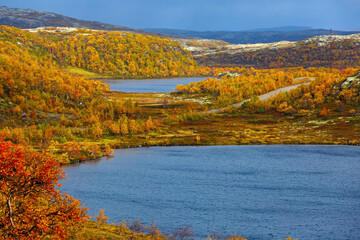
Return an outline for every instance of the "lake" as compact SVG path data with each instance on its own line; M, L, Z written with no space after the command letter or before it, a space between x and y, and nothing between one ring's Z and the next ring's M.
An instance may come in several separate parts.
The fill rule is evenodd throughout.
M128 92L145 93L162 92L160 93L170 92L174 91L177 85L180 84L186 85L192 82L197 82L206 79L204 76L200 78L178 78L156 79L130 79L104 80L100 80L110 85L111 90L115 91Z
M197 239L204 239L208 234L217 233L231 235L235 232L251 240L270 240L284 239L289 236L295 238L308 240L317 239L335 240L344 239L360 239L360 148L351 146L283 145L259 146L247 146L164 147L138 148L116 150L111 158L71 165L65 168L68 179L63 181L62 191L79 199L90 209L89 213L93 218L102 207L112 223L130 219L141 219L143 223L150 224L153 219L163 232L172 232L176 227L191 225Z

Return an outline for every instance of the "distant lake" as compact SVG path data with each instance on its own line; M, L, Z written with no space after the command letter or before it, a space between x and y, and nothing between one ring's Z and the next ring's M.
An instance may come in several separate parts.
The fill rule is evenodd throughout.
M170 92L174 91L177 85L180 84L186 85L192 82L199 82L207 78L204 77L200 78L178 78L156 79L130 79L108 80L101 80L108 84L113 91L129 92L144 93L160 92L161 93Z
M64 169L69 179L62 182L62 190L79 199L90 209L89 214L94 217L102 207L106 209L105 213L113 223L129 219L140 219L148 225L154 219L158 227L165 232L172 232L176 227L191 225L198 239L204 239L209 234L214 232L230 235L236 232L251 240L284 240L289 236L303 240L313 240L324 239L329 240L360 239L360 148L348 146L331 146L275 145L273 146L216 146L194 147L159 147L126 149L116 150L112 158L104 158L99 161L92 161L68 166Z

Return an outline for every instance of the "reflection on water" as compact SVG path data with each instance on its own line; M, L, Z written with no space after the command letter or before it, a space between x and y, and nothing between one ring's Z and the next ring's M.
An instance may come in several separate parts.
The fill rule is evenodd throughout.
M105 208L107 214L113 222L129 219L139 219L148 224L154 219L162 231L169 232L180 226L193 225L193 231L199 239L205 238L208 233L215 232L227 234L239 233L250 239L284 239L289 236L301 239L359 239L360 232L360 148L347 146L211 146L207 147L160 147L116 150L113 158L102 161L92 161L67 167L65 171L68 175L68 180L64 181L62 190L80 199L90 210L90 215L95 216L101 208Z

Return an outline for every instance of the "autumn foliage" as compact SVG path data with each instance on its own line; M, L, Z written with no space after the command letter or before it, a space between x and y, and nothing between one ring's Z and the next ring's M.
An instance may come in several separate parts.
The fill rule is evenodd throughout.
M210 107L226 107L233 103L242 101L246 99L253 99L244 106L251 111L276 109L277 112L286 114L303 113L320 108L319 115L324 117L330 110L325 108L324 104L330 103L334 104L335 101L356 106L360 100L359 89L355 87L348 89L334 90L334 87L347 77L355 74L360 70L351 68L341 70L322 68L310 68L262 69L258 70L253 68L233 68L238 76L233 77L225 76L220 78L209 78L203 81L187 84L189 85L178 85L176 89L176 94L191 93L204 93L211 94L213 99L213 105ZM281 93L267 101L258 101L257 96L264 94L282 87L301 83L307 81L309 84L297 88L289 92Z
M299 87L288 93L282 93L270 99L264 104L259 104L258 107L275 108L280 112L278 108L285 104L293 109L292 113L306 114L312 111L317 112L320 117L325 117L332 111L337 111L339 110L337 106L347 106L351 107L358 106L360 99L360 93L358 88L342 89L336 90L336 86L350 76L352 76L357 73L360 69L350 69L338 70L320 69L314 74L315 80L308 85Z
M124 136L151 131L157 127L148 116L143 117L137 104L129 99L125 101L109 99L107 93L110 89L100 81L88 80L67 72L57 58L56 52L48 51L47 44L53 41L49 38L43 38L33 33L26 32L18 29L2 26L0 32L0 126L9 136L14 143L31 144L44 149L52 147L51 152L55 153L60 162L65 163L87 159L92 159L103 155L107 155L110 151L108 145L96 146L87 144L75 149L82 154L74 154L74 151L67 151L65 145L54 147L56 145L72 142L72 146L78 146L74 142L77 137L93 140L98 140L108 136Z
M209 78L203 81L189 84L184 86L179 84L176 89L176 93L208 93L212 94L216 106L224 107L235 102L237 102L257 96L284 86L295 84L295 78L301 76L309 76L309 73L303 69L283 69L259 70L252 68L233 68L232 70L238 75L233 77L226 76L226 75L220 78Z
M195 57L200 65L222 67L235 67L239 65L261 69L265 68L312 67L329 67L331 58L333 61L333 67L339 69L343 69L351 67L360 67L360 48L358 42L347 39L348 40L339 40L334 42L332 52L330 52L330 44L324 44L318 40L312 41L300 41L295 47L291 47L270 49L264 49L253 51L240 52L232 54L221 52L214 54L203 55Z
M71 66L111 76L124 77L161 77L190 76L198 74L198 68L190 53L183 49L177 42L162 38L125 32L114 32L95 31L80 29L76 32L66 33L58 33L42 32L34 33L28 32L12 27L0 26L0 37L4 38L14 43L21 43L24 47L33 48L33 51L40 57L47 54L61 66Z
M0 140L0 239L64 239L76 232L86 218L86 211L78 201L56 189L59 179L65 177L57 165L97 158L111 154L113 150L103 139L130 138L137 134L146 140L152 132L167 122L196 121L203 109L192 109L179 113L175 110L156 115L144 114L138 104L129 99L125 101L116 99L105 84L98 81L88 80L65 71L70 66L110 76L125 77L166 77L204 75L216 75L222 72L237 73L233 76L224 75L184 86L179 85L175 94L203 94L211 97L212 103L209 108L227 107L236 102L253 99L242 107L252 112L261 111L273 111L277 114L292 115L305 115L315 111L317 116L326 118L335 102L340 108L344 105L352 106L349 114L356 115L360 98L359 89L341 89L335 93L334 86L358 70L353 69L293 68L258 70L253 68L238 67L238 63L259 67L297 66L296 61L306 66L324 65L326 54L314 46L306 46L302 49L281 52L250 53L246 56L235 55L225 61L222 55L204 57L200 60L206 63L221 62L234 68L217 68L199 67L187 51L183 50L179 44L170 40L136 34L120 32L101 32L81 30L71 33L52 33L46 32L32 33L2 25L0 29L0 125L8 141ZM335 50L335 55L341 59L334 64L340 67L358 64L358 49L354 49L351 42L343 42ZM137 235L123 223L117 230L135 239L165 239L160 230L151 225L148 229L149 235ZM259 102L257 96L282 87L304 82L312 82L287 93L280 94L265 102ZM191 135L192 144L206 144L206 136ZM102 228L107 219L102 210L98 216L96 230ZM242 134L259 136L258 132L247 129ZM35 145L40 152L15 144ZM245 239L234 234L230 239ZM94 232L82 232L90 238ZM273 143L266 137L263 142ZM321 57L320 62L314 57Z
M59 169L58 164L52 157L45 153L36 153L26 148L12 143L8 141L0 140L0 238L5 239L37 239L47 237L54 239L64 239L82 223L86 218L86 209L80 205L80 202L65 194L61 194L55 187L59 186L58 181L64 177L63 172Z

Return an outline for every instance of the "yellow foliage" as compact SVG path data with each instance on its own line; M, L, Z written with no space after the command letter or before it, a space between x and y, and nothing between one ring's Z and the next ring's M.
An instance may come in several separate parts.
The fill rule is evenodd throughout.
M121 134L123 135L127 135L129 133L128 126L128 122L127 118L124 118L121 123L120 130L121 130Z
M14 128L12 131L12 136L15 142L21 144L25 144L26 142L24 132L22 128Z
M93 125L92 126L89 131L90 137L92 137L94 139L98 139L102 137L103 135L103 131L99 123L97 123Z
M95 219L98 225L99 228L101 226L99 225L106 224L108 222L108 218L107 215L106 217L104 213L105 209L100 209L98 215L95 216Z

